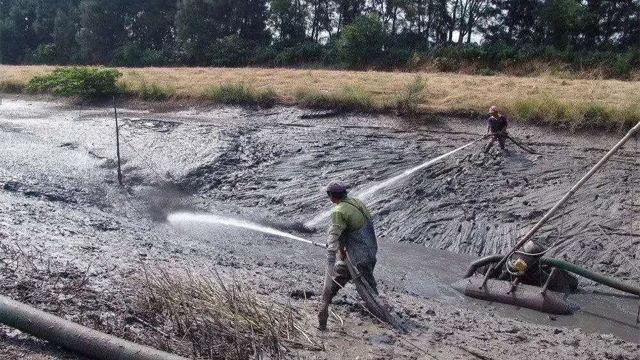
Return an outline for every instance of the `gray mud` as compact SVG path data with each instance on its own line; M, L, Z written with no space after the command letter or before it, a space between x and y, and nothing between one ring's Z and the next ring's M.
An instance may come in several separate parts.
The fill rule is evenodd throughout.
M196 109L166 113L133 109L120 109L124 188L116 186L114 126L110 108L69 109L57 103L9 99L0 104L0 141L4 153L0 158L0 241L18 246L65 269L71 267L87 279L82 286L94 297L64 299L65 307L50 310L72 318L80 316L71 309L86 306L97 315L105 332L122 324L118 310L126 307L105 303L110 298L127 298L116 288L133 289L142 264L178 270L217 267L245 273L264 293L287 294L293 291L317 290L322 278L323 251L318 248L245 231L207 228L193 223L173 228L161 221L167 211L184 209L236 217L292 229L330 207L322 189L329 180L342 179L357 191L478 138L485 130L482 122L443 118L414 121L385 116L343 116L309 120L300 109L279 107L267 110L231 108ZM427 299L438 304L438 319L428 313L417 316L428 325L433 320L431 339L450 338L452 309L461 309L486 333L493 327L516 321L525 337L548 332L543 328L516 320L569 329L553 335L580 338L584 347L578 357L599 353L585 344L595 337L583 333L612 333L623 341L640 342L640 331L635 322L638 300L618 296L586 293L570 296L584 308L580 314L552 319L539 313L467 300L450 288L476 256L506 252L619 138L602 134L571 134L563 131L514 124L512 133L545 155L530 155L509 144L508 156L495 149L488 155L480 154L480 143L381 191L369 200L380 240L380 261L377 271L383 292L407 308ZM546 243L557 244L551 255L634 283L640 282L640 237L638 183L640 169L636 143L627 146L571 200L567 208L545 228ZM0 328L13 350L27 346L31 352L40 352L42 346ZM499 357L511 354L498 335L489 352ZM295 233L323 243L324 223L318 233ZM583 280L585 292L609 290ZM593 344L620 345L614 337L594 340ZM144 342L134 329L118 335ZM2 290L15 289L15 280L4 277ZM40 307L45 301L36 301L15 292L16 297ZM604 238L594 224L602 224L613 240ZM65 295L57 283L50 288ZM73 294L74 284L64 290Z

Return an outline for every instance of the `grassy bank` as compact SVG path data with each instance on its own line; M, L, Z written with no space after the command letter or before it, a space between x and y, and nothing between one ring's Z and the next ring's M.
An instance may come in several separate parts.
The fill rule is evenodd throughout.
M611 80L571 80L548 77L527 78L503 76L480 76L440 73L406 73L244 68L119 68L123 75L119 83L129 94L144 99L166 100L173 97L197 99L207 102L242 104L266 104L277 103L318 108L336 108L344 110L375 111L397 110L404 114L484 114L491 104L498 105L514 118L533 123L561 124L576 127L603 125L616 128L640 121L640 82ZM19 91L35 76L48 73L55 68L46 66L0 66L0 90Z

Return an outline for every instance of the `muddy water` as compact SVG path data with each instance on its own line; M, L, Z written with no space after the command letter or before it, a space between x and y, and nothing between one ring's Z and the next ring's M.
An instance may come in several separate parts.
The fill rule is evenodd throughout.
M283 225L301 223L330 207L322 189L329 180L343 179L357 192L477 139L484 131L482 123L450 119L425 119L417 123L384 116L350 116L318 120L301 120L302 110L287 108L252 110L233 108L177 111L170 113L121 109L125 191L115 185L113 121L109 110L98 108L69 109L58 104L33 101L5 100L0 107L0 140L3 146L0 168L2 230L55 256L82 264L92 262L99 272L115 265L124 273L141 261L178 267L198 267L212 259L233 266L261 263L313 282L320 278L324 254L321 249L243 231L215 230L195 224L176 228L152 222L147 211L150 195L167 209L185 208L257 222ZM475 256L504 252L617 140L617 136L575 135L516 124L511 132L547 155L526 155L513 146L506 157L496 149L489 155L480 154L479 143L385 188L370 199L381 244L379 275L386 290L458 302L463 306L494 306L466 300L449 288ZM640 172L636 147L628 146L578 194L546 230L548 243L560 242L553 254L594 270L638 282L640 278L631 264L640 265L640 231L631 224L638 219L637 183ZM571 297L586 310L575 316L552 320L535 312L498 307L499 313L531 321L614 333L627 340L640 339L635 320L634 300L604 296L578 295ZM594 224L605 224L615 242L604 240ZM324 242L322 231L308 236L312 241Z

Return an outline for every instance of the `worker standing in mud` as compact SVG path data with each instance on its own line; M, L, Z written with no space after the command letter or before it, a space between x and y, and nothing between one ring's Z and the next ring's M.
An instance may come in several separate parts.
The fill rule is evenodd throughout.
M331 215L331 224L328 231L327 254L327 261L321 307L318 316L319 330L325 330L327 325L329 305L336 294L351 278L347 264L348 260L368 283L373 291L377 296L377 285L373 273L376 264L377 242L370 213L362 201L347 196L346 186L340 182L331 182L328 186L326 191L331 201L336 205Z
M491 148L496 140L499 142L500 148L504 151L506 151L505 146L505 142L507 138L507 132L508 122L506 116L501 113L500 109L496 106L491 106L489 112L490 116L486 123L488 124L487 131L487 136L491 136L491 140L485 148L483 153L487 153Z

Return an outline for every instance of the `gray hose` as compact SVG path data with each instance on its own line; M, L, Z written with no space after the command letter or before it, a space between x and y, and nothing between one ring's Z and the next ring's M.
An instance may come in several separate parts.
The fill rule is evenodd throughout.
M100 360L188 360L186 358L164 352L117 338L63 319L0 295L0 323L17 329L81 355Z

